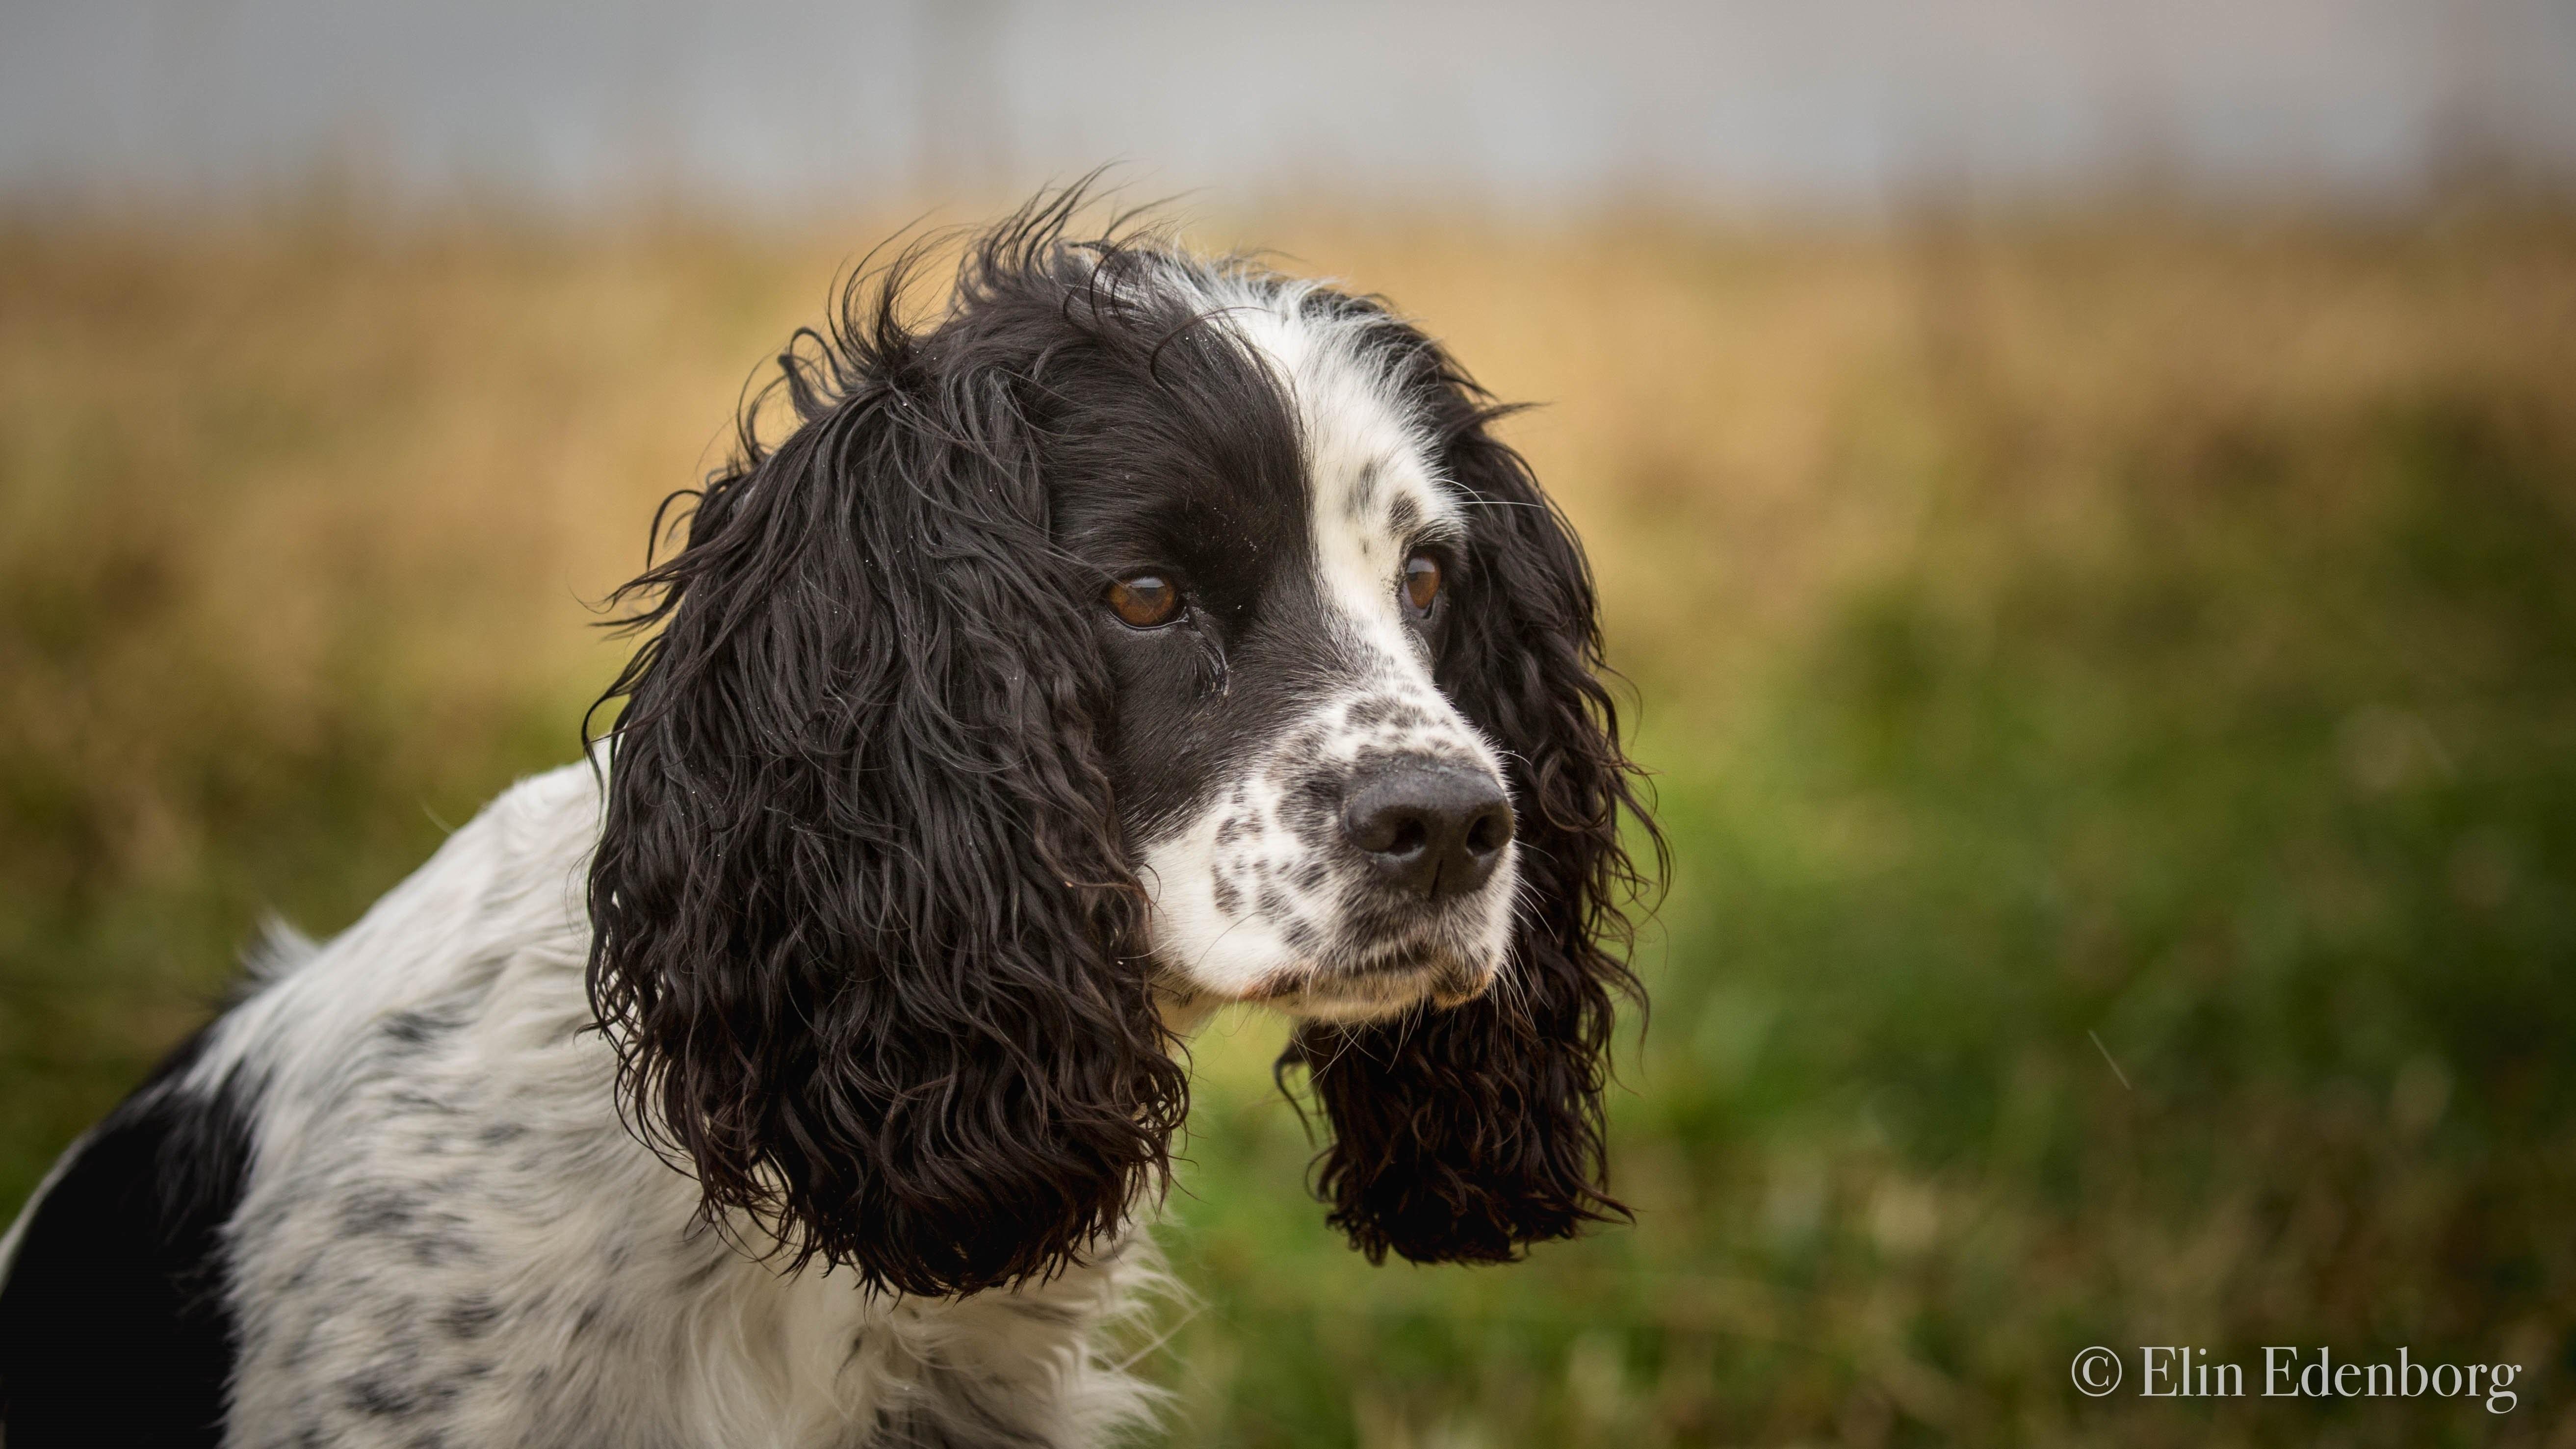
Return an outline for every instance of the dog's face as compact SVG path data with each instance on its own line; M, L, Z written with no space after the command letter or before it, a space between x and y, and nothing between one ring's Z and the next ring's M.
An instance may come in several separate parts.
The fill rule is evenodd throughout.
M1497 750L1440 687L1455 616L1478 605L1467 563L1470 501L1442 476L1428 436L1430 399L1389 357L1422 341L1391 318L1319 308L1308 290L1170 272L1164 280L1171 327L1208 329L1198 346L1165 349L1160 386L1068 404L1048 425L1065 443L1052 462L1057 540L1101 581L1088 601L1116 698L1106 757L1122 823L1150 902L1149 948L1179 992L1266 1002L1300 1016L1365 1020L1430 1000L1451 1007L1482 994L1507 965L1515 904L1514 814Z
M900 278L858 284L830 335L804 334L781 362L798 426L773 447L745 431L739 458L695 496L684 547L629 587L653 601L634 622L661 625L615 684L606 817L590 874L592 998L619 1054L629 1117L697 1175L710 1215L748 1214L799 1262L818 1257L904 1293L960 1293L1050 1274L1116 1233L1165 1173L1188 1090L1166 1008L1176 998L1266 1001L1300 1018L1289 1050L1335 1131L1317 1176L1336 1223L1370 1256L1497 1262L1619 1210L1602 1187L1601 1094L1615 992L1634 984L1600 942L1622 926L1620 819L1637 811L1603 687L1591 581L1578 547L1520 459L1488 433L1493 410L1434 342L1372 301L1154 244L1064 241L1061 197L970 243L947 309L925 326L899 315Z

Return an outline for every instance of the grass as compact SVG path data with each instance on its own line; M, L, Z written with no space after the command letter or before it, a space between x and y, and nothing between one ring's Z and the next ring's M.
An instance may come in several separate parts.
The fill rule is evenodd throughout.
M1175 1393L1174 1444L1429 1446L1787 1444L2539 1444L2576 1442L2576 1059L2576 460L2576 224L2553 214L2430 215L2367 225L2115 215L1977 223L1927 216L1878 233L1734 233L1643 219L1549 233L1306 219L1235 228L1425 316L1500 393L1551 402L1513 427L1590 541L1677 868L1642 954L1655 1011L1624 1057L1613 1161L1638 1222L1502 1270L1368 1268L1297 1191L1311 1145L1267 1078L1279 1025L1229 1017L1202 1039L1190 1158L1162 1240L1195 1300L1147 1357ZM616 663L582 607L633 568L652 501L700 472L748 366L820 307L828 277L878 229L757 241L667 223L592 234L459 220L384 231L326 215L187 229L20 223L0 240L0 1131L0 1205L203 1014L263 910L337 928L511 776L569 758L578 711ZM2259 1378L2262 1346L2525 1366L2512 1414L2465 1401L2084 1399L2067 1365L2090 1344L2193 1344Z

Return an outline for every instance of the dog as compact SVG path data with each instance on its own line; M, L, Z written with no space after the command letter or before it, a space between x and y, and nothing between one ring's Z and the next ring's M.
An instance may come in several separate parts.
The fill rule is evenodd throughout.
M503 793L345 933L318 947L281 928L253 956L243 995L62 1158L0 1247L0 1413L8 1445L1082 1446L1150 1421L1156 1394L1109 1351L1158 1278L1147 1236L1187 1107L1186 1033L1223 1003L1260 1002L1295 1019L1281 1072L1302 1071L1330 1133L1312 1182L1334 1226L1373 1261L1498 1263L1626 1212L1606 1188L1602 1103L1615 1005L1638 989L1620 950L1639 877L1620 832L1654 838L1605 684L1592 575L1569 526L1492 424L1503 413L1435 341L1380 301L1186 248L1125 220L1077 240L1082 198L1061 192L964 241L943 303L911 305L936 246L858 270L827 327L796 334L767 396L795 421L772 442L745 406L732 460L653 521L665 550L614 604L643 641L586 724L587 758Z

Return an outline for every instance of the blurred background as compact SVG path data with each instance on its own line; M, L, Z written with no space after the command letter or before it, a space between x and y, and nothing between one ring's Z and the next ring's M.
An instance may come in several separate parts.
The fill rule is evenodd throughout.
M218 999L263 912L336 931L512 777L574 758L577 719L619 661L589 605L639 565L652 504L714 463L742 384L869 246L916 217L965 222L1102 162L1211 249L1248 244L1393 298L1504 396L1546 404L1508 426L1587 537L1676 868L1639 953L1656 1005L1623 1045L1613 1164L1638 1222L1505 1269L1367 1267L1299 1190L1311 1143L1267 1077L1280 1026L1228 1017L1198 1045L1199 1104L1164 1242L1187 1291L1135 1350L1175 1395L1168 1443L1255 1446L2576 1444L2576 110L2576 10L2560 0L1733 0L1729 3L716 3L9 0L0 22L0 1212ZM2085 1399L2068 1363L2088 1345L2194 1345L2259 1377L2263 1345L2525 1367L2511 1414L2471 1401Z

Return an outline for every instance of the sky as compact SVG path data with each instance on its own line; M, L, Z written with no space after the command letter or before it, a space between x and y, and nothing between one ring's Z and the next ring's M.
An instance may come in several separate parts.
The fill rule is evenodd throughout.
M1549 212L1638 203L1724 211L1873 208L1935 189L2038 196L2156 184L2224 197L2400 201L2465 168L2556 181L2576 175L2576 0L1589 0L1303 0L1294 4L1166 0L737 0L728 4L650 0L0 0L0 204L258 199L338 177L411 202L473 197L563 209L674 201L757 211L830 210L1008 192L1112 162L1138 187L1247 203L1284 197Z

